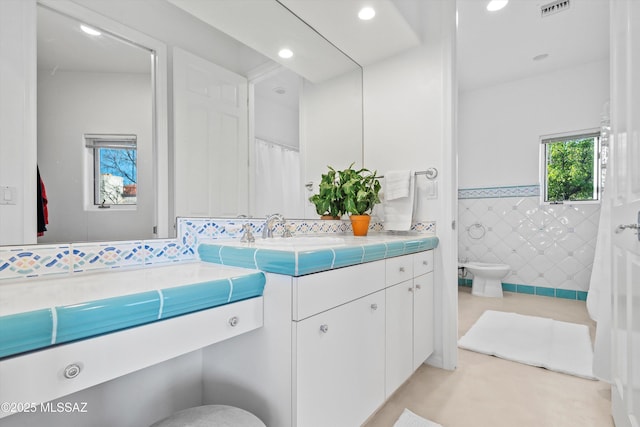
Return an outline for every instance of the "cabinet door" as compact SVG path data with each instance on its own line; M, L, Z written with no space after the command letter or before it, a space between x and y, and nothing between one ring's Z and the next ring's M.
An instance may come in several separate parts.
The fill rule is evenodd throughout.
M434 285L433 272L414 278L413 325L414 342L413 347L413 370L417 369L431 354L434 348L434 320L433 287Z
M296 357L297 363L295 381L297 398L295 410L296 426L301 427L351 427L361 425L384 400L384 352L385 306L384 291L378 292L295 323L293 327L296 338Z
M386 289L386 348L385 397L389 397L413 372L413 284L411 279Z

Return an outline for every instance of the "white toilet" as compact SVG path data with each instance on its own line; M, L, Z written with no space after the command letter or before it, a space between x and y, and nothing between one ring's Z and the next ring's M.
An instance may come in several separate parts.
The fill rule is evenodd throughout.
M479 262L468 262L460 265L473 275L472 288L472 295L479 296L503 298L503 296L501 280L506 277L510 270L510 266L506 264L495 264Z

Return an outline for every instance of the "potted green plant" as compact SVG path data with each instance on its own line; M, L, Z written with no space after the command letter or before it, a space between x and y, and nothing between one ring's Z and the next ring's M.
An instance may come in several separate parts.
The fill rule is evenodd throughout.
M381 188L381 184L376 176L376 171L372 172L365 168L354 170L353 163L346 169L339 172L339 177L340 193L344 199L344 209L346 213L349 213L354 235L359 236L363 236L367 235L370 219L370 214L375 204L380 203L379 192Z
M339 173L329 165L328 172L321 175L318 194L312 195L308 200L315 205L316 211L323 219L339 219L345 213L344 202L340 188L339 179Z

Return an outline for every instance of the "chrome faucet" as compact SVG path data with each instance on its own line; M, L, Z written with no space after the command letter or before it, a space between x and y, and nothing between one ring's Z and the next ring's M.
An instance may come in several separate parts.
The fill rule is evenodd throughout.
M251 226L249 223L245 223L243 226L244 233L241 237L240 241L244 243L251 243L255 241L255 237L253 235L251 230Z
M275 213L267 216L263 227L262 234L262 239L268 238L272 238L275 227L278 223L284 224L285 220L282 214Z

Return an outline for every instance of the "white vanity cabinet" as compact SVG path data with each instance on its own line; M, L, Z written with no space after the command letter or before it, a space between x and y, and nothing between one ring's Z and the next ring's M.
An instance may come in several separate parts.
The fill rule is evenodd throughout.
M264 296L264 328L206 349L204 355L204 402L238 406L253 412L269 426L288 427L355 427L364 423L431 353L433 348L433 250L345 267L297 277L268 273Z
M384 400L385 297L384 292L385 261L372 262L300 277L293 279L293 345L295 365L293 375L296 386L294 401L296 425L308 427L341 426L359 426Z
M358 426L384 402L385 291L379 291L372 294L295 323L296 357L297 363L295 371L296 391L296 425L308 427L341 426Z
M433 251L428 251L409 255L386 259L386 299L387 303L386 322L386 366L385 397L389 397L431 354L434 348L433 339Z

